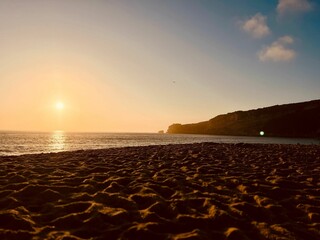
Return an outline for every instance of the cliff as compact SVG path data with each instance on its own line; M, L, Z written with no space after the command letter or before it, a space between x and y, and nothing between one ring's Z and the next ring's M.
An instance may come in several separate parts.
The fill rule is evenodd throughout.
M320 100L315 100L313 101L273 106L269 107L246 111L238 111L217 116L207 121L191 124L174 124L168 127L167 133L200 134L225 135L258 136L261 130L265 132L265 136L282 137L309 137L320 138Z

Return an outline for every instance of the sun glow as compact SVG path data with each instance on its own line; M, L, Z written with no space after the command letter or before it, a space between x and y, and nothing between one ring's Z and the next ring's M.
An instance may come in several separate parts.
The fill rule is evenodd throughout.
M58 110L60 110L64 109L65 106L63 102L60 101L55 104L55 108Z

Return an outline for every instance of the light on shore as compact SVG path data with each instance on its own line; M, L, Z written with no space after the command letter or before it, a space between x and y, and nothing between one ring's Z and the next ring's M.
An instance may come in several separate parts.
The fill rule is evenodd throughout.
M265 132L264 134L264 131L260 131L260 136L264 136Z

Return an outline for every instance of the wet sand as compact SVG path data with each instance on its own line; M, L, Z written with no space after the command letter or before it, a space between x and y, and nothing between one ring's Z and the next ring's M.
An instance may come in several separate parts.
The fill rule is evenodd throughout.
M0 239L164 239L238 239L320 239L320 146L293 145L225 144L202 143L198 144L134 147L19 156L15 157L0 157Z

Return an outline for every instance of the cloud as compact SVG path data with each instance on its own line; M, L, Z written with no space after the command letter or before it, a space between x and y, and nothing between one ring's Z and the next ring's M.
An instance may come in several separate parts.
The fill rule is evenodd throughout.
M280 38L269 46L263 48L258 54L259 60L263 62L267 61L280 62L287 62L292 60L296 57L296 53L295 50L288 48L286 45L294 43L294 39L289 36L285 36Z
M291 13L298 12L304 12L309 11L313 8L312 7L311 3L308 2L308 0L279 0L279 2L277 6L277 10L279 14Z
M259 13L256 14L256 15L249 19L244 22L241 23L241 28L245 31L251 35L255 38L261 38L266 36L270 34L270 30L266 23L267 17L266 17Z

